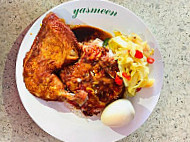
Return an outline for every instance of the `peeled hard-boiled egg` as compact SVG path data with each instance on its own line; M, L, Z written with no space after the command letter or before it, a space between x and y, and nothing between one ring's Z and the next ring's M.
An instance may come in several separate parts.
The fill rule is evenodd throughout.
M112 127L120 127L127 124L132 120L133 120L135 114L135 110L134 110L133 106L129 100L124 99L121 99L117 100L107 106L102 113L101 117L101 121L106 125Z

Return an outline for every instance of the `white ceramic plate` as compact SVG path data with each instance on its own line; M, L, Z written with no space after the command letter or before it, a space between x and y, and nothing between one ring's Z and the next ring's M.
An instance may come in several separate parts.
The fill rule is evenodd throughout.
M16 80L19 93L22 102L25 108L34 121L45 131L56 138L64 141L75 142L106 142L115 141L123 138L127 136L141 126L149 116L153 110L158 100L160 93L162 85L163 75L163 66L161 56L155 39L143 22L129 10L123 7L108 1L70 1L57 6L44 14L35 22L26 35L20 47L17 59L16 68ZM68 110L62 102L47 102L37 98L30 94L28 90L27 90L23 81L23 60L26 54L30 49L34 39L40 29L40 25L42 21L46 14L51 11L55 13L61 18L64 18L68 24L86 24L101 28L111 33L114 30L119 30L125 33L135 32L143 36L143 39L148 41L150 46L155 49L155 55L154 53L155 63L151 67L150 77L154 77L156 81L153 87L151 88L142 89L131 101L133 104L136 112L134 120L126 126L119 128L114 129L109 127L102 124L99 118L87 119L81 118L77 116Z

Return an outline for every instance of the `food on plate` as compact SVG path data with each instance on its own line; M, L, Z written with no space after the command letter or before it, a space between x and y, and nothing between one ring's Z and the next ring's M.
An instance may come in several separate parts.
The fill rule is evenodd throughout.
M45 100L55 100L62 101L66 99L69 100L74 100L78 103L83 103L83 100L81 99L81 95L74 95L70 93L65 90L65 86L56 74L56 72L60 69L65 65L73 62L78 60L79 56L78 48L79 46L77 41L73 33L68 26L53 13L49 13L43 20L41 28L34 41L32 46L30 50L26 55L23 65L24 69L23 74L26 87L32 94Z
M78 108L80 108L85 115L91 115L96 114L100 112L104 109L106 105L115 100L121 97L122 92L123 88L123 85L116 85L115 80L116 72L119 71L117 66L117 62L112 58L114 57L110 57L107 50L101 46L99 45L102 45L102 41L98 39L90 41L81 43L81 54L80 58L77 62L72 65L66 66L61 70L60 76L62 80L66 85L69 90L74 93L82 92L83 93L87 94L88 97L85 103L81 106L80 106L73 101L68 101L72 104Z
M133 106L129 100L125 99L121 99L117 100L113 102L106 107L102 113L101 117L101 121L106 125L110 126L111 127L120 127L124 125L127 125L132 119L133 121L133 119L135 115L135 111L133 107Z
M113 57L109 56L107 49L101 46L102 42L100 39L94 40L86 41L79 43L71 30L68 25L64 24L64 20L60 19L53 13L49 13L43 20L41 28L34 41L32 46L30 50L26 55L23 66L24 68L23 74L26 87L32 94L36 96L45 100L54 101L66 101L82 111L85 115L89 116L97 114L103 110L106 106L108 104L117 99L122 97L123 93L124 85L122 84L120 85L116 84L115 79L116 74L119 70L116 62Z
M101 118L102 122L107 125L113 127L125 125L133 119L135 112L131 103L127 100L121 99L124 95L124 92L132 96L143 87L149 87L153 85L154 79L148 79L149 71L148 65L154 63L154 59L152 57L154 50L148 46L147 42L143 42L141 38L136 34L124 35L119 32L115 32L115 38L109 33L102 30L101 29L86 25L78 25L76 26L66 25L64 20L57 17L54 13L50 12L43 20L40 30L35 39L30 50L25 56L23 65L24 69L23 74L26 87L31 94L48 101L66 101L77 109L80 109L83 114L87 116L97 115L99 113L103 111Z
M108 51L108 50L102 47L102 42L99 38L95 40L89 40L91 41L81 43L81 54L80 58L77 62L72 65L66 66L61 70L60 76L62 80L66 85L68 90L76 94L79 93L83 93L87 94L88 97L85 103L81 106L75 103L75 101L68 101L72 104L77 108L80 108L84 114L90 116L94 114L96 114L100 112L104 109L106 105L115 100L119 98L121 98L123 89L123 84L119 85L116 84L115 80L116 72L119 71L118 68L117 63L114 59L114 58L109 56Z
M143 41L138 35L133 33L129 35L124 35L119 32L120 31L115 31L115 37L111 38L108 43L108 47L111 49L114 54L114 58L118 61L119 72L116 74L120 77L118 82L121 83L120 78L122 78L125 86L125 94L129 95L130 96L135 96L136 92L138 92L141 88L146 87L151 87L154 83L154 79L149 79L148 74L149 76L149 64L153 64L154 62L154 58L150 57L154 54L154 49L149 47L149 46L146 41Z

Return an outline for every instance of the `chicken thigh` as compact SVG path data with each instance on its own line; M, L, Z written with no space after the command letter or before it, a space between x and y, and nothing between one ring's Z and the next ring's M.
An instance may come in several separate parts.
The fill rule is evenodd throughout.
M68 26L66 26L64 22L60 19L53 13L49 13L43 20L41 29L37 35L29 52L27 53L23 63L24 69L23 73L24 79L25 84L27 89L34 95L45 100L49 100L60 101L69 100L76 101L76 103L83 103L83 97L81 100L81 95L74 95L69 93L65 90L65 86L55 73L59 70L65 65L73 62L78 60L79 56L78 49L78 44L76 39L73 33Z

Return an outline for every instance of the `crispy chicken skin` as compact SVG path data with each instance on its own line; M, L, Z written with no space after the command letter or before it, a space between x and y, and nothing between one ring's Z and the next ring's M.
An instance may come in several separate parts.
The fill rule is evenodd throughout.
M78 62L77 62L73 65L71 65L64 67L60 74L61 79L66 83L67 89L74 93L88 94L88 98L86 102L81 106L80 106L73 101L68 101L72 104L77 108L81 109L81 110L85 115L90 116L100 113L108 104L122 96L123 86L124 85L120 85L120 86L116 84L114 79L116 75L116 71L118 71L117 62L112 58L114 57L109 57L109 55L106 49L100 46L99 47L95 40L91 42L86 43L82 46L82 50L81 52L82 54Z
M78 103L82 103L79 95L74 95L69 93L65 91L65 87L61 80L55 75L55 72L60 69L65 65L77 60L78 60L79 56L78 49L78 44L76 39L73 33L68 26L64 24L63 20L59 19L54 13L49 13L43 20L41 29L37 35L29 52L27 53L23 63L24 69L23 73L24 79L25 84L27 89L34 95L45 100L56 100L60 101L67 100L74 100Z

